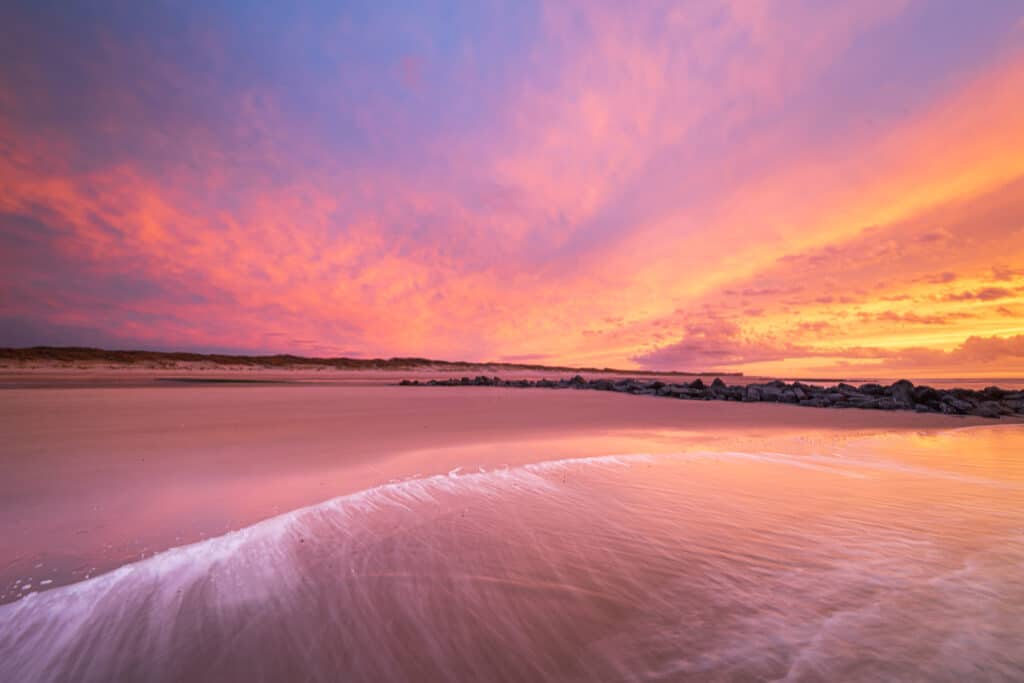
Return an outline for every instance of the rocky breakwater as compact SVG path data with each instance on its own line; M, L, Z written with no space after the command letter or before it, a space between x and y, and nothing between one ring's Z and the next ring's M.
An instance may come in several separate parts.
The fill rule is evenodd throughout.
M1024 414L1024 391L1011 391L992 386L979 391L965 389L937 389L927 386L916 386L908 380L900 380L888 386L870 383L857 386L845 383L824 387L797 382L788 383L778 380L762 384L728 385L719 378L708 384L699 379L686 383L669 383L658 380L618 379L599 379L587 380L577 374L570 379L510 380L487 376L467 377L439 380L401 380L400 386L477 386L589 390L606 391L689 400L716 400L746 402L770 402L822 408L850 408L888 410L913 410L918 412L976 416L994 418Z

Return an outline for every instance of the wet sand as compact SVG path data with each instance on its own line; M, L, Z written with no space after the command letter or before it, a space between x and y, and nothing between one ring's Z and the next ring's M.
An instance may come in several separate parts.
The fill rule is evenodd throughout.
M817 409L783 405L680 401L604 392L484 387L399 388L390 376L321 383L169 383L46 385L0 392L0 680L49 681L338 680L366 681L817 680L1020 680L1024 549L1024 424L1012 421L899 412Z
M641 452L764 447L784 442L787 452L814 451L845 439L876 433L928 431L993 423L987 420L876 411L840 411L783 406L670 401L605 393L481 388L407 390L389 384L393 376L349 384L185 385L0 390L0 431L6 436L0 464L0 603L20 596L11 586L16 579L45 574L43 590L85 578L164 549L238 529L279 513L403 478L569 457Z

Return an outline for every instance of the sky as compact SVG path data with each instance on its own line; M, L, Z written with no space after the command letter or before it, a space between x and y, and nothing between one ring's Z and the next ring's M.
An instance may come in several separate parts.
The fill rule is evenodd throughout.
M1017 0L863 0L842 3L778 0L472 2L14 2L0 5L0 346L53 345L362 357L416 356L446 359L823 376L1024 377L1024 4Z

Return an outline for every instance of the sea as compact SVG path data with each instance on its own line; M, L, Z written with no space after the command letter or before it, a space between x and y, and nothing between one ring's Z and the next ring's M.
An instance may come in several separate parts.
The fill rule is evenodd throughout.
M1024 425L999 425L843 439L817 450L685 450L547 459L527 465L463 468L435 476L414 476L291 511L225 535L170 549L79 582L39 591L30 578L21 598L0 606L0 681L1024 681Z

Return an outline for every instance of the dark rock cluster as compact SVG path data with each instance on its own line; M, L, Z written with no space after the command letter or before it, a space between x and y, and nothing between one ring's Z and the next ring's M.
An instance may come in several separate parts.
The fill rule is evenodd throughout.
M587 380L577 374L570 379L550 380L504 380L498 377L479 376L427 381L403 380L401 386L486 386L520 388L585 389L667 397L678 399L784 403L812 407L851 408L889 410L909 410L956 415L971 415L992 418L1024 414L1024 391L1008 391L992 386L979 391L965 389L937 389L927 386L916 386L906 379L887 386L876 384L853 385L845 383L824 387L795 382L788 384L780 380L761 384L727 385L719 378L706 385L700 378L688 383L668 383L658 380L641 380L629 378Z

